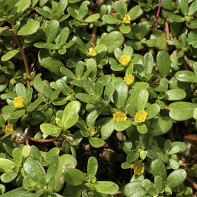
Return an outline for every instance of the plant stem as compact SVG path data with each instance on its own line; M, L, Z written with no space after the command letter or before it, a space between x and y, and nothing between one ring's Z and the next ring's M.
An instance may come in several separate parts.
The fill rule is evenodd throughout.
M165 21L165 26L166 38L167 40L171 40L170 39L169 26L167 21Z
M25 67L26 73L29 74L30 74L30 71L27 60L24 50L24 49L17 36L17 34L15 30L13 31L13 35L16 41L16 43L21 54ZM14 29L14 25L12 23L12 29ZM29 80L27 80L27 84L29 85Z
M153 22L152 27L153 27L156 22L157 24L158 17L160 12L161 6L161 1L163 0L159 0L159 4L156 16Z
M196 191L197 189L197 185L193 180L188 177L185 179L191 184L193 188L195 188Z
M92 31L92 35L91 38L92 36L92 41L90 47L93 47L93 49L96 45L96 38L97 28L98 27L94 26Z
M50 139L40 139L29 137L27 138L30 140L36 142L43 143L52 142L62 137L63 132L61 132L60 135L54 138Z
M193 69L193 67L191 63L190 63L188 58L185 54L184 56L184 59L188 66L192 69Z

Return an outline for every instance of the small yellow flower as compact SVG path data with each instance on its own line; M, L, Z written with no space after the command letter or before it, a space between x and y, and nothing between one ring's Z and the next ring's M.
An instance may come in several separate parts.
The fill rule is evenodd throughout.
M125 16L123 20L123 23L130 23L131 19L129 15L127 14L125 14Z
M135 116L134 121L136 122L140 122L138 123L144 122L147 116L147 112L143 110L139 111L138 111Z
M137 160L136 159L135 164L131 164L131 169L134 169L134 173L135 175L139 175L144 173L144 163L140 163L140 162L141 161Z
M97 54L95 50L91 47L92 48L89 48L88 54L91 56L96 56Z
M123 55L119 58L119 62L124 66L128 65L129 61L130 62L131 59L132 58L127 55Z
M16 97L15 97L13 102L14 104L14 106L19 108L24 107L23 98L20 96Z
M11 132L12 134L13 131L12 124L8 123L5 128L4 131L7 132Z
M130 73L130 75L124 77L124 81L129 85L133 83L134 79L134 75L133 77Z
M119 122L127 120L127 118L126 113L120 112L121 111L117 112L114 114L113 115L113 119L117 122Z
M97 128L93 126L94 127L89 128L89 132L94 135L95 134L98 132Z

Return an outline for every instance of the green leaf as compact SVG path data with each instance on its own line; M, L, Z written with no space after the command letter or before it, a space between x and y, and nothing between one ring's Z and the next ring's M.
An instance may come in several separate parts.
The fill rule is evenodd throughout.
M195 48L197 48L197 30L193 30L195 31L190 31L188 35L188 40L187 38L188 44L189 44L193 46Z
M140 40L144 37L145 37L147 33L148 33L150 29L149 27L149 23L146 21L142 21L144 22L141 22L137 24L133 27L133 32L135 36L138 40Z
M109 15L104 15L102 18L103 21L107 24L118 24L118 20L115 16Z
M97 181L93 184L97 192L105 194L116 194L118 192L119 188L120 187L116 184L112 182L108 181Z
M14 172L8 172L10 173L5 173L1 175L1 181L5 183L9 183L10 182L16 178L18 174Z
M197 10L197 1L196 0L192 2L189 8L189 10L188 15L191 16L195 14Z
M131 21L132 21L136 19L142 15L143 13L143 11L139 5L134 6L131 10L130 8L130 11L128 13L129 17L130 15Z
M162 8L173 11L174 10L175 10L177 6L175 2L172 0L164 0L166 1L162 1Z
M11 114L10 118L15 119L17 119L25 115L25 109L19 109L15 111Z
M165 99L172 101L183 100L186 96L186 94L185 90L181 89L171 89L173 90L169 90L165 92L166 96L165 95Z
M163 187L163 183L162 178L161 176L156 176L154 179L155 188L158 194L159 193L160 193Z
M28 175L35 181L39 184L43 186L45 186L46 182L45 177L45 171L41 164L38 161L29 159L23 164L23 168L26 174Z
M64 184L63 176L65 169L69 168L73 168L76 167L77 163L76 159L71 155L67 154L65 154L59 157L59 164L57 172L55 177L55 181L54 188L56 192L60 191L62 188Z
M90 137L89 141L92 147L93 146L95 148L97 148L102 147L105 143L105 141L99 138L95 137Z
M63 196L68 197L73 196L77 197L81 197L82 193L82 189L81 186L72 186L67 184L65 189L63 193Z
M171 118L178 121L182 121L187 120L193 117L194 109L195 109L195 105L189 102L173 102L175 103L171 103L169 106L170 113L169 114L170 118Z
M129 24L122 23L119 27L120 31L124 34L126 34L130 32L131 32L131 28Z
M98 13L94 14L93 14L89 16L84 20L86 21L84 22L91 23L98 20L100 16L100 14Z
M13 159L15 163L17 168L19 168L21 166L22 160L22 153L20 149L18 148L14 148L16 149L13 149L12 153Z
M57 126L53 125L49 123L42 123L40 126L41 131L45 134L48 135L57 136L61 133L61 129Z
M182 17L178 15L172 13L172 14L169 15L169 16L171 22L175 22L180 23L185 21L184 17Z
M141 123L140 122L137 126L137 129L139 133L143 134L147 133L148 129L146 125L147 124Z
M57 172L59 163L59 159L58 155L54 155L51 160L50 165L49 163L49 167L47 171L46 178L46 182L49 182L53 180Z
M90 95L95 95L95 87L91 79L89 78L85 79L87 80L83 80L83 87L86 92Z
M174 188L182 184L186 178L187 175L185 170L181 169L177 169L179 170L176 170L171 173L170 174L167 178L166 180L167 186L171 187L169 188Z
M34 193L32 193L28 192L21 187L18 188L13 190L12 190L2 195L1 197L14 197L12 196L17 197L36 197L38 196Z
M150 119L151 119L158 115L160 111L160 108L158 104L155 103L151 105L146 109L146 111L148 115L147 116L147 120Z
M53 42L56 37L57 37L59 30L60 26L59 28L59 22L56 20L50 20L50 21L47 26L45 30L46 37L46 41L49 43Z
M115 49L121 47L124 41L124 37L121 33L117 31L114 31L109 33L105 36L104 36L100 43L100 44L104 44L106 45L108 49L108 53L113 53Z
M76 10L70 7L69 6L67 10L70 15L75 19L80 20L81 18L79 16L78 10Z
M157 117L156 119L152 119L151 122L151 133L154 137L165 134L166 133L172 128L173 124L172 120L168 117L166 117L168 116L164 117L160 116L162 117Z
M79 93L75 95L76 98L83 102L88 103L92 103L92 100L90 95L83 93Z
M127 99L128 95L128 86L124 81L120 80L121 81L117 81L114 85L115 88L113 97L114 101L114 103L117 109L122 110L124 109Z
M75 76L70 69L67 68L62 66L60 69L60 70L67 78L71 79L75 79ZM61 63L63 66L62 62Z
M196 80L196 76L194 72L190 71L182 70L183 71L179 71L175 74L175 78L179 81L184 82L194 82L192 81Z
M122 1L116 1L114 5L115 7L115 9L118 14L120 14L120 15L122 19L125 15L127 11L127 6L124 1L120 0Z
M139 152L130 152L127 157L127 162L131 164L132 163L138 159L140 155Z
M56 75L61 76L62 76L62 73L60 72L60 68L65 66L64 65L61 61L60 61L56 59L49 57L45 57L47 58L43 58L41 61L42 66L46 68L50 71L55 73Z
M146 193L147 192L143 190L141 186L141 182L132 182L127 184L126 184L124 188L124 193L126 196L127 197L137 197L135 196L140 197L144 197Z
M22 36L32 35L33 34L37 32L37 31L40 27L40 22L35 20L32 20L28 22L28 23L21 27L17 33L17 35Z
M103 109L96 109L92 111L87 115L86 120L86 122L88 126L89 127L94 126L94 124L98 116L99 116Z
M113 95L114 91L114 84L111 82L110 82L106 85L104 93L104 100L108 102L110 102L111 99Z
M151 34L151 39L157 40L156 41L155 48L160 49L158 50L168 51L168 48L166 40L167 39L166 37L166 33L160 30L156 30L152 33L154 34Z
M90 5L90 2L89 1L85 1L81 3L83 4L80 5L79 11L79 14L80 18L84 18L88 13L88 5Z
M86 174L77 169L70 168L66 170L64 176L65 181L70 185L75 186L80 185L87 180Z
M104 123L102 124L101 129L101 133L103 140L105 140L109 138L113 132L115 128L115 120L114 120L111 118L106 118Z
M14 9L14 11L18 14L22 14L24 10L25 10L30 6L31 2L31 0L20 0L15 4Z
M17 83L16 86L15 85L17 95L23 97L25 100L26 98L26 90L25 86L21 83Z
M185 16L188 15L189 8L188 5L188 1L186 0L178 0L180 9L184 16L185 14Z
M115 122L115 130L118 131L123 131L130 127L132 123L132 121L131 120L128 120L120 122Z
M166 179L167 174L165 165L164 164L162 160L161 159L157 159L153 161L152 160L150 168L152 173L154 177L159 176L157 175L161 176L163 181L167 180Z
M144 66L145 74L152 74L153 66L153 57L151 53L146 53L144 56Z
M143 190L144 189L149 195L154 196L155 192L156 192L153 184L150 180L146 179L143 181L142 181L141 185Z
M52 10L52 17L57 20L61 17L67 6L68 5L67 0L59 0L59 2L58 2L56 7L54 7L56 8Z
M145 107L148 101L149 95L148 91L145 89L143 90L141 90L138 95L137 99L136 103L137 101L137 111L143 110Z
M96 174L98 169L98 163L96 158L94 157L90 157L88 160L87 169L87 173L90 180L91 180L92 177L95 177Z
M1 57L1 61L8 61L9 60L19 53L19 50L17 49L13 49L15 50L12 50L8 52L4 55Z
M71 101L73 102L68 103L65 108L63 114L62 119L62 123L64 128L67 129L73 126L78 120L78 113L80 109L81 105L80 102L76 101Z
M162 51L158 53L157 58L157 65L159 72L162 77L167 77L169 73L170 69L170 66L171 62L170 57L168 53L169 52L163 51Z
M87 70L91 73L88 75L92 78L95 78L97 74L97 65L96 61L92 58L91 58L87 60Z
M60 45L64 45L66 42L68 38L69 34L69 29L66 27L62 29L59 35L58 40L58 44Z

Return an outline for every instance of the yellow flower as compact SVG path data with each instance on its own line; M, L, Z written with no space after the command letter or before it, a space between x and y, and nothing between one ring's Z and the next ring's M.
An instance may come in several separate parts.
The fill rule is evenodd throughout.
M140 122L138 123L144 122L147 116L147 112L143 110L139 111L138 111L135 116L134 121L136 122Z
M12 134L13 131L12 124L8 123L4 130L6 132L11 132Z
M125 16L123 20L123 23L130 23L131 19L129 15L127 14L125 14Z
M124 66L128 65L129 61L130 62L131 59L132 58L127 55L123 55L119 58L119 62Z
M96 56L97 54L95 50L91 47L92 48L89 48L88 54L91 56Z
M134 79L134 75L133 77L130 73L130 75L124 77L124 81L129 85L133 83Z
M21 108L19 107L24 107L23 98L20 96L16 97L15 97L13 102L15 107Z
M94 127L89 128L89 132L94 135L95 134L98 132L97 128L93 126Z
M127 120L127 118L126 113L120 112L121 111L117 112L114 114L113 115L113 119L117 122L119 122Z
M137 160L136 159L135 164L131 164L131 169L134 169L134 173L135 175L139 175L144 173L144 163L140 163L140 162L141 161Z

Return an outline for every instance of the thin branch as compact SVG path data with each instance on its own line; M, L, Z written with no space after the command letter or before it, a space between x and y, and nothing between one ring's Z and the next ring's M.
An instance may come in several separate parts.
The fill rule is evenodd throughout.
M25 141L27 147L29 144L29 138L28 140L29 136L29 131L30 127L28 126L25 130L24 134L25 136Z
M93 28L91 38L92 36L92 41L90 47L94 47L93 48L96 46L96 38L97 28L95 25Z
M152 27L153 27L156 22L157 24L158 17L160 12L161 6L161 1L163 0L159 0L159 4L156 16L153 22Z
M170 35L168 22L166 20L165 22L165 28L166 36L167 40L170 40Z
M27 138L30 140L35 142L44 143L52 142L56 140L57 140L62 137L63 132L61 132L60 135L54 138L50 139L40 139L29 137Z
M26 73L29 74L30 74L30 71L27 60L24 50L24 49L19 40L17 34L15 30L13 31L13 35L16 41L16 43L18 47L22 57L25 67ZM12 29L14 29L14 25L12 25ZM29 80L27 80L28 85L29 84Z
M190 63L188 58L185 54L184 56L184 59L188 66L192 69L193 69L193 67L191 63Z
M197 185L191 178L187 177L186 180L191 184L193 188L195 188L196 191L197 189Z
M160 82L160 80L163 78L160 76L158 76L158 79L154 82L154 86L155 85Z

